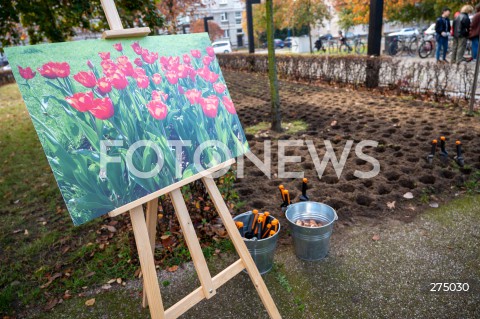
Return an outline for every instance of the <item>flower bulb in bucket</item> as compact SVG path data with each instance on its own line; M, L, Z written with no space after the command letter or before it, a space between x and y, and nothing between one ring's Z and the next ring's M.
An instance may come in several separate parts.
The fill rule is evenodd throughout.
M338 218L335 210L326 204L309 201L291 204L288 208L285 215L290 226L294 243L294 247L296 256L301 259L311 261L321 260L327 256L329 249L329 242L333 229L333 224Z

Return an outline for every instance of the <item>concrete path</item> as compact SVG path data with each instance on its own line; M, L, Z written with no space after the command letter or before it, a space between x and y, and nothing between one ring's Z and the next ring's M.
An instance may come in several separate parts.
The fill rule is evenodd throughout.
M274 270L264 277L283 318L480 318L480 198L476 196L463 198L422 214L411 223L389 220L379 222L372 220L357 220L355 225L336 230L332 238L330 255L323 261L314 263L301 261L295 257L291 243L287 241L278 248ZM53 311L34 316L34 311L27 316L38 318L148 318L148 311L141 308L140 283L133 280L125 286L103 291L99 288L87 292L81 297L76 296L53 309ZM241 274L220 289L212 300L204 301L185 314L183 318L207 319L218 318L268 318L256 293L246 274ZM166 307L180 299L199 284L191 264L186 264L175 273L161 272L159 277ZM433 282L468 283L469 292L430 292ZM226 254L209 261L213 275L235 259L232 254ZM95 297L96 303L91 307L84 306L85 300ZM378 234L379 240L371 239Z

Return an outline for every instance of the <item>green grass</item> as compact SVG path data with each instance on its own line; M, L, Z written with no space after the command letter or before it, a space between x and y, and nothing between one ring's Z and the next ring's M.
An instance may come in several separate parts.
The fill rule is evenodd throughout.
M139 266L131 232L119 231L109 240L107 245L102 245L101 237L109 234L106 230L101 230L104 221L100 218L79 227L74 227L65 206L16 84L0 86L0 168L0 315L14 315L28 307L44 307L51 298L60 298L68 289L72 295L84 291L83 287L97 287L114 278L132 280ZM183 243L174 248L173 255L166 258L161 251L156 253L166 266L179 265L190 260L189 251ZM213 257L217 249L223 252L234 250L229 239L211 243L205 243L204 252L207 258ZM236 205L238 195L230 189L231 180L224 183L222 191L228 193L229 200ZM47 287L41 288L51 276L58 273L62 274ZM120 216L116 218L121 224L126 217ZM229 174L225 178L231 178Z
M95 242L97 235L95 231L100 228L101 219L80 227L74 227L66 210L57 186L18 90L16 83L0 87L0 178L0 252L2 261L0 267L0 314L12 314L26 306L44 305L49 297L61 295L68 289L72 293L79 292L82 287L102 283L116 277L132 278L137 265L131 264L132 254L127 233L116 235L104 250L99 249L99 244ZM54 273L62 273L62 277L58 278L48 288L40 288ZM68 251L63 252L68 246Z
M296 120L291 122L282 123L282 127L285 132L288 133L294 134L299 132L304 131L308 128L308 124L305 122L300 120ZM246 128L245 131L248 134L256 134L262 131L269 131L271 126L271 124L267 122L261 122L257 124Z

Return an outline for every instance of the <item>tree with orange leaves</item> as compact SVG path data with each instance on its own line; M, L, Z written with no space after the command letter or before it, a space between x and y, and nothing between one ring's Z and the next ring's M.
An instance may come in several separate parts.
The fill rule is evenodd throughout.
M211 41L213 41L224 36L224 32L220 27L218 24L211 20L209 20L208 23L209 34ZM199 19L194 21L193 21L190 26L190 32L192 33L196 33L205 32L204 20L203 19Z
M446 7L450 8L454 11L458 11L463 4L474 4L473 0L384 0L384 19L387 21L410 22L415 21L434 21L440 15L443 8ZM334 0L333 5L339 15L339 22L342 28L347 29L355 25L368 24L369 14L369 10L370 0Z
M193 0L163 0L158 2L157 7L165 18L165 24L170 34L176 34L178 29L178 21L180 17L187 16L193 16L195 7L202 6L201 1Z

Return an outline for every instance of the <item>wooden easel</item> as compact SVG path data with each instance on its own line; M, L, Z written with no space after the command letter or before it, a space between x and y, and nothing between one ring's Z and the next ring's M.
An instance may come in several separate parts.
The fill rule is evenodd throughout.
M143 307L149 306L151 317L157 319L168 319L177 318L202 300L211 298L216 294L216 290L243 270L246 269L268 313L271 318L282 318L258 270L239 233L227 207L211 175L216 172L232 165L236 161L232 159L167 187L121 207L109 213L110 218L129 211L143 276L144 289L143 296ZM165 311L163 305L153 255L155 243L158 201L158 197L166 194L170 196L197 273L200 281L201 286ZM180 188L198 179L202 180L216 208L240 258L213 278L211 276L182 194ZM101 0L102 5L111 30L103 32L103 38L136 37L145 36L150 33L150 28L123 29L121 21L113 0ZM146 217L142 206L146 202Z

